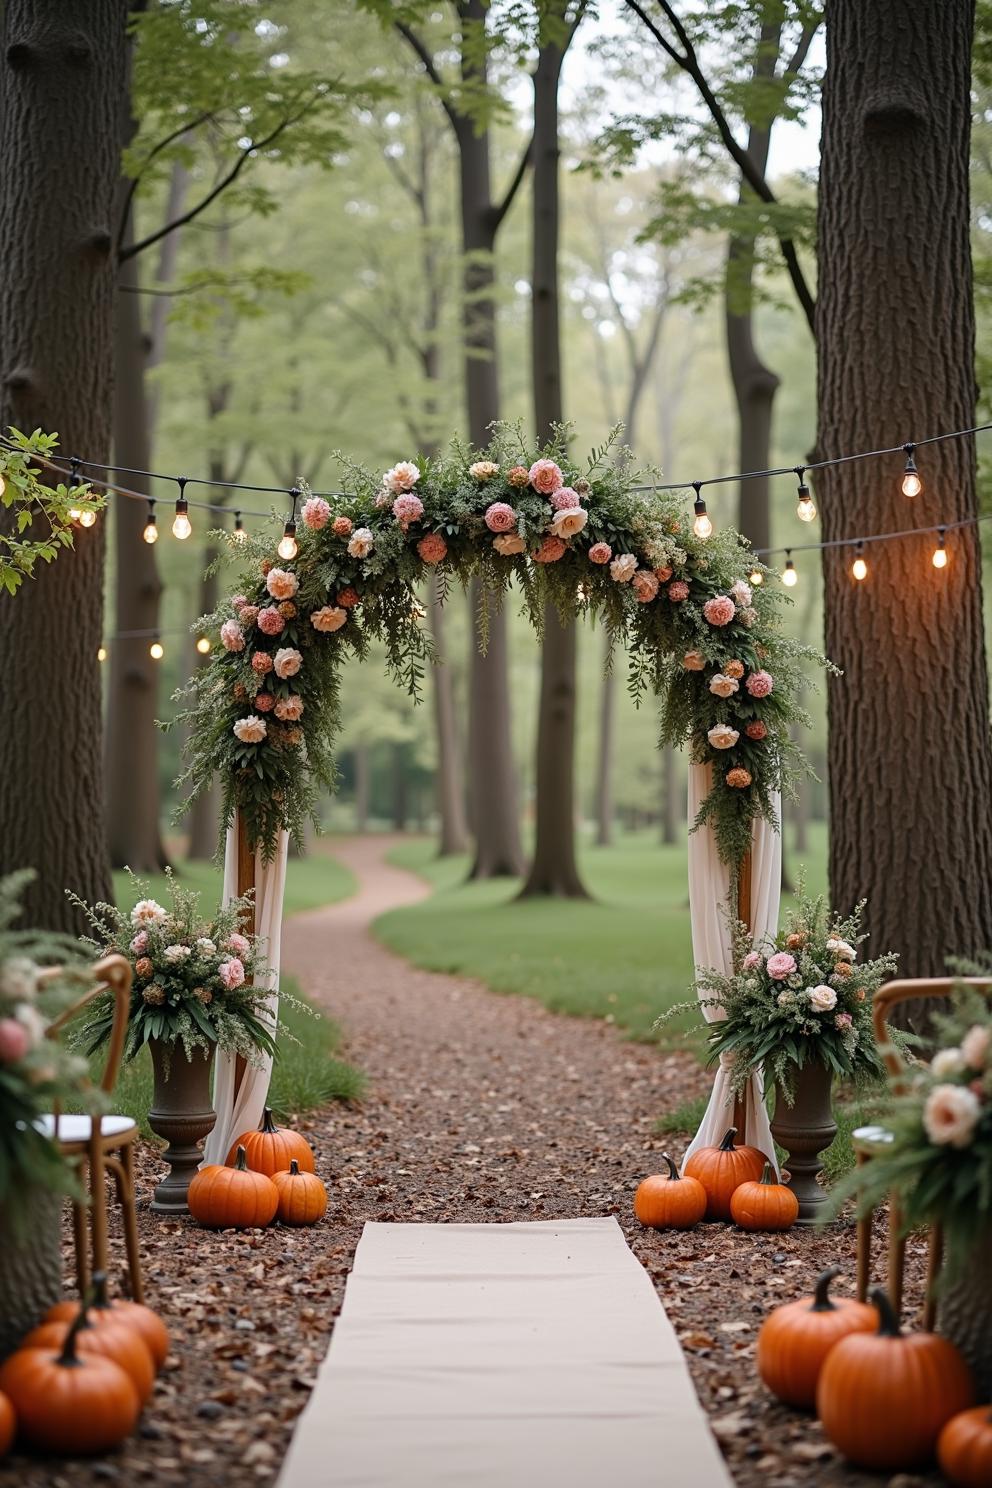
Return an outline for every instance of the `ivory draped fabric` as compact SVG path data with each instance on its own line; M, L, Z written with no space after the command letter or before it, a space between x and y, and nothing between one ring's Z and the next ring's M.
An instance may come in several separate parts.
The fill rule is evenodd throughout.
M733 967L729 918L730 868L720 859L712 829L706 825L688 836L688 871L693 958L696 968L714 968L729 975ZM750 924L754 941L776 932L780 906L782 845L780 831L763 818L756 818L752 830ZM700 1147L717 1144L733 1121L734 1100L728 1067L722 1060L704 1117L686 1152L686 1159ZM739 1133L738 1141L760 1148L778 1168L759 1075L755 1075L746 1094L746 1130ZM704 798L711 790L711 764L689 763L688 818L690 829ZM717 1007L705 1007L702 1011L707 1022L717 1021L725 1015ZM781 800L778 792L773 799L776 815L780 819Z
M218 1050L214 1074L214 1104L216 1123L204 1145L204 1164L223 1163L235 1137L260 1125L267 1096L272 1066L272 1057L265 1056L260 1064L247 1064L240 1087L235 1095L235 1055ZM288 852L288 833L282 831L273 860L266 865L257 851L255 865L255 933L262 941L261 953L268 966L267 982L274 989L278 986L282 916ZM223 893L224 904L238 896L237 824L231 823L226 836ZM267 1003L274 1027L277 1019L278 997L275 991Z

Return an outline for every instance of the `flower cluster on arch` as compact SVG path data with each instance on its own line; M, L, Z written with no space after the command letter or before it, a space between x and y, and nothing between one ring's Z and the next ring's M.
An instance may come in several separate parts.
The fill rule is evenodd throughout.
M789 637L780 624L781 587L734 531L724 529L704 541L694 535L685 495L633 489L637 478L609 440L580 470L569 454L564 430L543 450L527 450L518 430L500 425L488 449L473 452L456 443L442 457L397 463L380 478L349 465L347 494L330 502L303 489L296 557L286 563L275 556L275 535L239 542L228 533L229 553L246 564L241 590L196 626L217 638L209 662L195 675L185 693L189 706L176 721L189 729L190 764L183 779L194 797L219 772L224 790L224 825L237 807L246 817L250 838L270 855L283 828L299 837L321 789L334 787L332 744L340 722L337 679L342 661L367 656L370 640L382 640L390 671L416 696L433 656L418 592L431 577L442 603L452 580L478 579L499 605L514 583L538 632L550 600L563 624L577 619L606 627L612 642L628 649L630 687L637 699L650 689L661 700L661 744L689 744L693 758L712 765L712 784L695 823L712 822L723 861L737 863L748 846L754 816L774 817L773 793L788 782L797 758L789 726L809 722L798 703L801 661L821 658Z

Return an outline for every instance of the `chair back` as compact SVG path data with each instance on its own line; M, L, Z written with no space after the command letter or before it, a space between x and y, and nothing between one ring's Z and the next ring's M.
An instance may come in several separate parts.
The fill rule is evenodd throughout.
M992 978L935 978L894 980L882 985L874 994L872 1011L875 1038L892 1081L895 1094L904 1094L906 1067L898 1049L891 1041L888 1026L888 1018L894 1008L906 1002L923 998L949 998L956 988L962 985L976 989L987 997L992 989Z
M109 989L114 996L114 1014L109 1041L107 1060L98 1086L107 1095L113 1090L118 1076L130 1013L132 970L127 958L117 952L101 959L86 971L85 977L93 983L82 996L49 1025L46 1036L56 1038L68 1022L99 995ZM43 969L38 981L52 981L70 975L80 974L59 966ZM93 1117L93 1135L99 1140L101 1116L97 1111ZM56 1140L61 1111L54 1110Z

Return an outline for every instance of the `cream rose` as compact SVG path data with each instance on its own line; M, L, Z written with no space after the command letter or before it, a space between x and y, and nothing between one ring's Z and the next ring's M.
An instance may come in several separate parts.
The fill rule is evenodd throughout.
M551 523L551 530L553 534L561 538L566 539L573 537L583 530L587 523L588 517L586 511L580 507L566 508L556 511Z
M294 648L281 648L275 653L274 662L274 668L277 676L283 680L295 675L300 671L302 664L302 654Z
M493 542L493 548L502 556L510 556L526 552L526 543L524 538L517 533L506 533L496 536Z
M293 573L277 568L272 568L266 576L266 586L269 593L272 597L280 601L292 599L298 591L298 579Z
M350 556L357 558L365 558L372 552L374 544L374 538L370 529L363 527L355 530L349 541L347 550Z
M969 1145L980 1114L980 1104L975 1094L965 1086L942 1084L932 1090L924 1106L923 1123L930 1141L935 1145L949 1145L960 1149Z
M418 467L412 462L399 462L383 475L383 487L394 495L410 491L419 479L421 473Z
M830 937L826 943L827 950L833 954L837 959L852 961L856 958L856 949L844 940L837 937Z
M965 1067L965 1062L962 1048L952 1047L937 1051L930 1063L930 1069L933 1076L940 1079L961 1073Z
M493 461L479 461L472 464L469 468L469 474L480 483L488 481L499 474L499 466Z
M729 591L731 596L734 600L738 607L746 607L751 605L753 595L750 587L743 579L739 579L734 582Z
M629 582L638 568L638 561L635 555L628 553L617 555L610 564L610 572L613 579L619 583Z
M234 722L233 731L238 739L242 742L250 744L260 743L265 738L267 731L267 726L264 720L256 715L252 714Z
M965 1035L961 1043L961 1053L967 1065L973 1070L982 1071L987 1064L992 1036L989 1028L981 1025L974 1025Z
M831 1011L836 1007L837 995L835 991L828 986L821 984L808 990L808 996L811 1007L818 1012L826 1012Z
M713 748L723 750L732 748L738 741L740 736L738 731L726 724L719 724L714 726L708 731L707 736L709 742Z
M726 699L739 691L739 684L737 680L722 673L717 673L709 681L709 691L718 697Z

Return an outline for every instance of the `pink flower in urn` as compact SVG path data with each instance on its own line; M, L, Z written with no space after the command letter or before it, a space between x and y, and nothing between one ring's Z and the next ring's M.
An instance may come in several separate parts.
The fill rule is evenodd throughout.
M513 507L503 501L490 504L486 511L484 519L489 530L497 533L510 531L517 524L517 514Z
M282 721L295 721L300 718L304 709L303 698L296 694L292 694L287 697L278 700L275 705L275 716Z
M332 530L337 536L346 537L351 535L353 528L353 524L351 519L344 515L340 515L334 518L332 526Z
M768 958L767 971L770 977L777 980L784 980L795 972L797 964L793 956L785 952L777 952Z
M318 497L311 497L304 504L301 511L301 515L305 525L312 530L317 531L326 526L330 518L330 508L326 500Z
M562 557L567 550L567 545L564 540L554 535L550 535L543 538L538 548L531 553L534 562L545 564L556 562Z
M418 520L423 514L424 508L422 500L416 495L412 493L404 493L397 496L392 504L392 511L394 516L400 523L405 525Z
M2 1018L0 1022L0 1063L11 1063L24 1057L28 1051L30 1042L27 1030L17 1021L11 1018Z
M557 511L578 508L582 502L578 492L573 488L566 485L553 492L551 499L551 506Z
M247 956L251 948L249 940L244 936L237 932L233 932L228 938L225 943L224 948L240 958Z
M243 985L245 980L245 972L244 967L240 959L234 957L229 960L223 962L219 965L217 974L227 990L233 990Z
M271 693L263 692L258 692L253 701L253 706L260 712L266 712L272 710L275 701L274 697Z
M285 627L285 621L278 609L272 606L267 606L260 610L256 622L259 629L268 636L275 636L281 634Z
M422 538L417 544L417 552L423 561L432 565L439 563L447 556L447 542L441 533L431 533Z
M686 600L689 596L690 589L688 583L683 580L674 580L668 586L666 591L668 596L671 601L677 603Z
M598 565L604 565L610 562L612 555L612 549L606 542L597 542L589 548L588 555L589 561Z
M237 620L229 619L222 624L220 632L221 641L225 649L230 652L242 652L245 648L245 640L242 628Z
M258 675L263 676L272 671L273 667L273 661L271 656L266 652L257 651L253 655L251 661L252 668Z
M703 607L704 618L712 625L721 627L731 622L736 614L736 607L733 600L729 596L719 595L707 600Z
M560 469L556 463L549 459L540 459L531 466L528 475L529 482L534 489L543 495L550 495L561 488L564 484L564 478Z
M633 591L637 600L641 603L649 603L657 596L659 589L659 582L653 571L646 569L636 571L631 582Z
M770 694L773 689L773 677L766 671L760 670L750 674L745 681L745 687L750 695L757 698L761 698Z
M749 971L757 969L761 964L762 959L759 952L752 950L745 955L742 965L744 971Z

